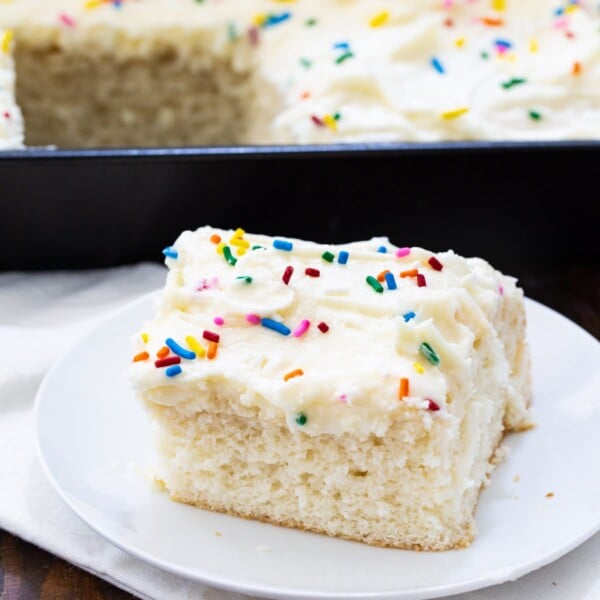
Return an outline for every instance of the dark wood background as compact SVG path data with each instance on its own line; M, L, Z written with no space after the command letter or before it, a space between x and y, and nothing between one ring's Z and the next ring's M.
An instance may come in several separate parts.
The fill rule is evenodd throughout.
M73 599L94 600L131 600L132 596L36 547L0 530L0 600L29 600L36 597L45 600L69 600ZM597 338L600 338L600 266L596 264L577 264L548 266L542 269L524 270L517 268L512 272L520 276L520 282L527 295L542 302L568 317L583 327Z

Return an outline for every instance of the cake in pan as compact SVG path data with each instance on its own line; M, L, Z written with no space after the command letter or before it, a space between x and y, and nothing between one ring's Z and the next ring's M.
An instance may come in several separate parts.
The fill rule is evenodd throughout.
M420 248L397 248L384 238L332 246L205 227L184 233L165 252L169 273L154 316L135 337L131 378L137 395L156 419L161 462L157 474L173 499L212 510L383 546L424 550L444 550L468 546L475 533L474 513L481 490L488 482L505 432L530 428L530 369L523 296L514 279L501 274L480 258L463 258L450 251L436 254Z
M0 150L7 149L18 148L22 146L23 142L23 132L22 117L19 109L15 103L14 91L15 83L15 75L12 57L12 41L13 35L11 31L7 31L0 29Z
M26 140L29 145L52 144L65 147L291 143L298 144L371 141L514 140L597 138L600 130L600 12L596 3L546 0L122 0L16 0L0 3L0 26L13 28L16 45L17 97L26 118Z

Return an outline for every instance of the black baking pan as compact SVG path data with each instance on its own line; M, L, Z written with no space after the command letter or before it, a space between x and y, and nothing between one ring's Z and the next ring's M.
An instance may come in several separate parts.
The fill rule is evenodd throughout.
M518 273L521 266L579 261L597 264L599 256L597 209L597 187L600 159L600 142L512 143L463 142L426 144L361 144L326 146L235 147L80 150L34 149L0 153L0 237L4 249L0 254L0 270L90 268L162 259L161 250L181 232L204 224L334 243L385 235L398 245L420 245L435 250L453 249L462 254L483 256L500 268Z

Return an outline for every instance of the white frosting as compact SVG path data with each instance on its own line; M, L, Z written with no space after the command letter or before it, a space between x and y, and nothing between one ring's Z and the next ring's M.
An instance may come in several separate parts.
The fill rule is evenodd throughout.
M12 32L7 30L0 29L0 150L12 149L21 147L23 143L23 126L21 113L15 103L15 72L11 53L12 43Z
M444 418L449 410L459 411L462 403L447 404L450 388L470 379L474 340L485 335L493 342L496 335L491 323L501 308L503 299L520 293L512 279L503 276L481 259L465 259L449 251L435 255L444 267L436 271L429 262L434 253L414 247L407 256L396 257L396 248L385 237L333 247L292 239L293 251L277 250L271 237L246 234L244 240L257 248L237 257L235 245L229 245L237 262L233 267L210 239L216 233L228 244L234 233L205 227L183 233L173 246L178 258L168 258L169 276L155 316L134 339L134 354L147 351L151 358L133 363L132 378L138 392L178 386L197 386L225 382L239 390L242 405L257 406L267 413L283 409L290 426L312 433L384 433L392 420L421 414L426 428L433 418ZM181 359L182 372L170 379L163 368L155 368L156 353L170 337L189 350L186 337L192 335L207 348L203 333L206 329L220 336L216 358ZM284 323L292 332L287 336L247 321L248 314ZM394 275L396 290L384 283L380 294L366 281L367 276L376 277L387 269ZM431 364L419 350L423 341L429 344L440 357L440 365ZM400 277L400 273L415 269L426 278L426 287L418 287L416 277ZM399 398L400 380L409 379L409 396ZM293 333L303 320L311 322L307 331L298 338ZM494 342L499 364L506 365L501 344ZM287 286L282 278L289 265L294 269ZM320 277L310 277L304 273L307 268L319 269ZM285 376L299 368L304 374L285 381ZM341 251L349 252L347 264L338 263ZM332 263L322 258L324 251L335 255ZM440 407L440 411L430 412L430 399ZM320 322L329 325L326 334L318 330ZM299 425L296 420L302 412L308 421ZM214 318L223 318L223 326L215 325ZM252 277L251 283L240 277Z
M84 0L18 0L0 4L0 23L40 23L57 28L55 39L68 46L102 24L142 37L162 29L176 41L178 29L194 30L216 54L236 53L242 66L251 55L260 89L275 89L276 116L270 128L252 132L251 142L315 142L385 140L429 141L467 139L550 139L597 138L600 127L600 13L596 2L582 0L576 3L545 0L205 0L202 4L191 0L125 0L117 10L109 1L87 9ZM260 30L258 43L250 49L246 32L262 15L287 13L290 18ZM346 42L353 56L336 64L345 49L334 45ZM455 118L444 118L442 114L469 109ZM316 125L312 117L330 124ZM238 33L232 42L230 31ZM437 70L431 60L440 61ZM307 26L308 18L317 22Z

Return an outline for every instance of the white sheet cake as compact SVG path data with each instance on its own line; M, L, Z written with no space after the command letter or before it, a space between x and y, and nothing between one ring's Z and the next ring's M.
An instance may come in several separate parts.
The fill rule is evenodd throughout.
M18 97L27 121L27 143L66 146L356 142L360 141L531 140L598 138L600 127L600 8L592 1L509 0L131 0L116 2L99 0L14 0L0 3L0 26L15 28Z
M161 463L157 475L174 499L213 510L384 546L439 551L469 545L475 533L474 513L480 492L488 481L505 431L529 428L530 370L522 289L483 260L463 258L451 252L435 253L419 248L397 248L384 238L335 246L203 227L183 234L166 252L169 275L153 319L136 335L131 377L137 394L157 420Z

